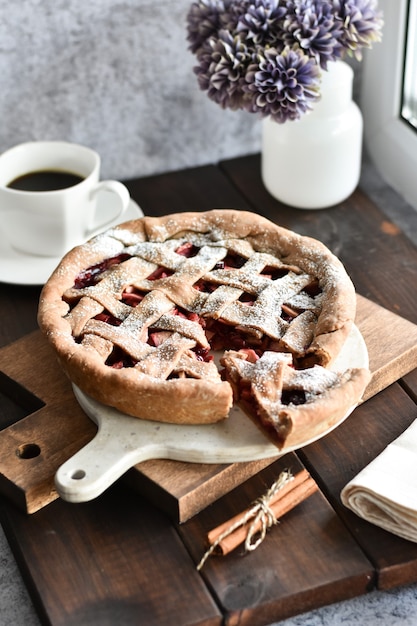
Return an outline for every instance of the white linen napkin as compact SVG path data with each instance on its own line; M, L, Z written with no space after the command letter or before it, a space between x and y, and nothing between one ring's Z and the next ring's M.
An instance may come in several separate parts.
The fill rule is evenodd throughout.
M417 419L405 432L390 444L367 466L341 490L341 499L343 504L364 519L384 529L410 541L417 542Z

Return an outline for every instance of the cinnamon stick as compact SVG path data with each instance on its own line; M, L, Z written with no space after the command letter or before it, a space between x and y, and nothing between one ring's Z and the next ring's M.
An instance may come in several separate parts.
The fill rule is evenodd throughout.
M316 483L310 476L307 470L302 470L279 490L275 494L268 503L268 507L272 512L276 521L315 492L318 488ZM220 540L216 547L216 552L225 555L229 553L245 542L249 529L253 523L253 519L249 519L244 525L240 526ZM227 532L227 529L232 527L252 509L248 509L242 513L235 516L226 522L217 527L208 533L208 540L210 545L214 544L222 534ZM261 529L262 522L259 520L251 530L253 535Z

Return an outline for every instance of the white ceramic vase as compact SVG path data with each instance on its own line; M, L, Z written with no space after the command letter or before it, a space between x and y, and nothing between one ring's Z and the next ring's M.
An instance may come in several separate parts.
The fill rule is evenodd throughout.
M303 209L320 209L329 207L341 202L351 195L359 181L361 165L363 123L361 111L352 99L353 71L349 65L341 60L329 64L329 70L322 73L321 99L315 106L314 110L305 115L299 120L279 124L266 117L262 123L262 179L267 190L278 200L288 205Z

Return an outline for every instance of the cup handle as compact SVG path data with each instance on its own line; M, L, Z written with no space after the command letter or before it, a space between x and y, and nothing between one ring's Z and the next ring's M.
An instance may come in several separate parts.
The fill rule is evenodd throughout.
M130 199L130 195L128 189L121 182L114 180L105 180L98 183L93 189L92 194L94 196L103 191L107 191L117 195L120 201L118 211L109 219L97 223L94 219L94 225L91 225L86 235L91 235L101 230L108 225L113 224L115 220L123 215L126 211L129 205Z

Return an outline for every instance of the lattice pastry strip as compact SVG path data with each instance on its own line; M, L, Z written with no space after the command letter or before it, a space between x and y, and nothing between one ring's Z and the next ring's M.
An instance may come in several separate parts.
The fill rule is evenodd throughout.
M310 276L305 274L298 275L290 273L281 279L269 283L260 293L255 301L249 306L237 301L226 308L222 311L221 317L227 322L234 325L243 325L247 327L251 327L262 331L272 338L279 339L284 335L290 323L282 319L281 315L282 311L282 305L286 303L287 298L296 294L305 287L310 284L312 280Z
M287 329L284 336L280 341L280 346L283 351L291 353L296 357L299 358L305 354L307 347L311 345L317 320L316 314L310 310L306 310L295 317Z
M123 254L119 255L120 261L116 264L111 264L108 269L103 268L100 272L100 268L93 270L88 269L80 274L77 278L76 284L65 291L64 297L67 302L73 302L78 300L85 295L100 301L104 299L107 304L110 298L120 299L116 297L121 294L124 287L150 275L154 271L158 268L158 265L149 262L139 257L130 257L123 261ZM96 277L98 281L85 287L79 286L86 282L89 283L90 279ZM127 252L122 252L127 255Z
M145 358L153 348L138 338L129 333L126 333L123 328L110 325L104 322L94 320L90 320L86 326L82 342L83 346L88 343L90 349L97 346L97 352L103 355L103 362L107 361L111 351L103 352L101 348L102 344L102 340L106 340L108 346L118 347L132 359L132 362L137 362Z
M138 370L152 377L160 379L167 379L172 372L176 369L176 367L186 350L191 348L195 345L193 341L182 336L177 333L173 333L162 343L157 347L153 348L146 357L141 360L136 366Z
M222 318L224 310L238 300L244 293L242 290L224 285L219 285L215 290L207 294L198 309L198 313L204 318L217 320Z
M171 313L171 314L168 313L161 316L154 325L150 325L150 331L166 331L179 333L188 338L193 339L195 343L202 347L209 349L210 345L208 341L205 333L201 325L195 321L190 320Z
M270 273L281 271L282 276L290 272L294 274L301 273L299 268L284 263L268 254L262 253L257 253L253 251L251 257L239 268L217 270L213 269L206 274L205 279L213 283L224 284L255 294L260 292L270 284L271 277ZM262 273L268 268L269 273Z
M73 337L78 340L80 336L84 333L87 323L93 318L103 312L103 305L99 302L84 295L78 302L76 306L69 311L65 318L70 325Z

